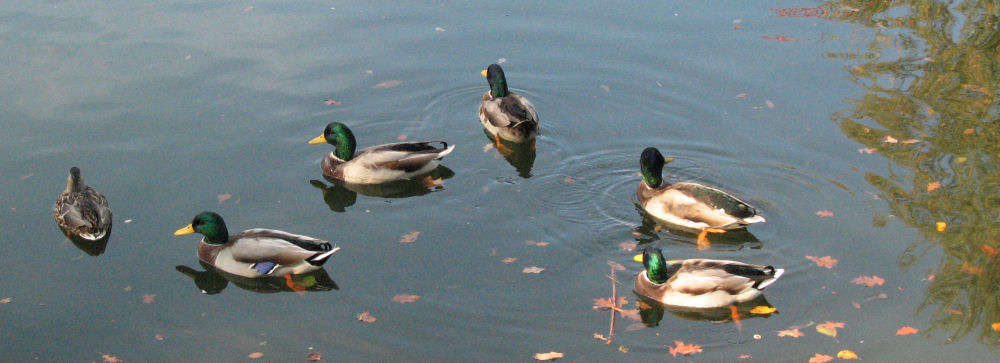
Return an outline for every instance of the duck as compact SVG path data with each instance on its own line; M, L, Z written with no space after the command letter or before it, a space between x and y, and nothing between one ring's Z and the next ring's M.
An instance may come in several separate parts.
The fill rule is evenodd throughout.
M728 230L742 228L751 224L765 222L765 218L758 214L757 209L725 191L702 184L692 182L664 183L662 176L663 166L674 159L666 160L656 147L648 147L641 152L640 160L641 180L636 191L637 201L644 211L654 218L685 229L699 231L698 238L699 247L707 246L707 233L722 233Z
M85 184L79 168L73 165L70 169L65 190L59 196L54 204L53 211L54 218L58 225L69 238L78 237L87 241L99 241L109 236L112 226L112 212L108 201L104 195Z
M335 150L323 158L321 167L324 175L335 180L356 184L377 184L407 179L429 173L438 167L442 158L451 153L455 147L442 141L405 142L384 144L366 148L356 152L356 140L353 133L344 123L332 122L325 127L323 134L309 141L309 144L327 143L334 146Z
M661 249L654 247L646 247L641 256L644 269L637 276L635 284L635 292L668 306L701 309L708 309L724 307L752 300L761 295L763 290L783 275L784 270L768 266L754 265L730 260L690 259L678 261L665 261Z
M507 82L502 68L497 64L492 64L480 73L487 78L490 88L482 97L478 115L482 124L489 133L493 135L498 146L501 138L510 141L520 143L534 140L539 132L539 125L538 116L532 103L524 97L508 90Z
M196 215L190 224L174 232L175 237L196 233L204 235L197 248L199 259L205 263L225 272L246 278L277 277L307 273L319 269L335 253L340 249L326 241L306 236L294 234L278 230L257 228L246 230L230 237L224 219L217 213L205 211Z

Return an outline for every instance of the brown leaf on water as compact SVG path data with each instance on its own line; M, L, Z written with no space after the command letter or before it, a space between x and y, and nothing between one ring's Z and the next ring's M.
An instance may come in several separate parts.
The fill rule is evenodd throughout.
M940 188L941 186L940 182L936 181L935 181L927 184L926 188L927 192L930 192Z
M401 84L403 82L399 80L389 80L377 84L373 87L376 88L390 88L395 87Z
M398 241L401 243L412 243L416 241L421 231L412 231L402 235L400 240Z
M525 267L522 271L522 273L529 274L527 273L538 274L545 270L546 269L539 267L533 266L531 267Z
M314 353L309 353L307 356L307 360L310 361L319 361L323 358L322 357L320 353L312 352Z
M824 363L832 361L834 357L828 355L824 355L817 353L807 361L810 363Z
M518 258L516 257L509 257L504 259L500 261L505 264L509 264L514 262L518 260Z
M838 260L828 256L818 257L814 256L804 256L808 259L816 263L818 266L827 268L832 269L837 266Z
M915 334L919 332L919 330L912 327L907 326L903 326L897 330L896 335L910 335Z
M834 213L826 210L820 210L822 211L818 211L815 213L817 216L824 217L833 217L834 215Z
M424 177L421 181L424 187L428 189L444 189L444 183L442 178L434 178L429 175Z
M31 173L29 173L24 175L23 174L20 178L19 176L19 180L25 180L33 176L35 174Z
M773 101L769 100L765 100L765 105L770 109L774 109L775 107L775 105Z
M817 332L832 337L837 338L837 328L844 328L845 324L842 322L836 322L828 321L822 324L818 324L816 327Z
M259 352L255 352L248 355L248 358L255 359L261 358L263 355L263 353Z
M393 302L402 303L412 303L420 299L420 296L407 294L396 294L392 299Z
M13 300L9 297L5 297L7 298L0 299L0 304L4 304L9 303Z
M564 354L559 352L552 351L545 353L537 353L532 357L536 360L541 361L546 361L553 360L564 357Z
M123 362L123 361L115 357L107 354L102 354L102 362L105 363L118 363Z
M962 272L971 274L980 275L984 272L983 268L978 266L972 265L967 262L963 262L961 269Z
M368 311L365 311L357 315L357 319L360 321L367 323L374 323L377 319L371 315Z
M550 244L548 243L550 242L538 241L528 240L527 239L526 244L533 246L540 247L544 247Z
M871 287L876 285L880 286L884 284L885 280L875 275L869 276L862 275L850 281L853 283L859 285L865 285Z
M325 104L330 105L340 105L341 103L335 100L331 99L326 99L324 100Z
M148 304L150 304L154 302L156 295L154 294L144 294L143 293L142 298L143 303Z
M778 334L779 337L787 337L798 338L804 336L804 334L798 329L800 328L793 328L795 329L783 330L779 331Z
M226 194L221 194L217 196L218 202L218 204L221 204L223 202L232 198L232 195L228 193L224 193Z
M690 344L686 344L681 341L674 341L675 345L674 347L668 347L670 353L674 358L679 353L686 356L688 355L702 352L702 347L698 345Z
M575 179L569 176L566 176L563 181L565 183L570 184L575 183Z
M617 306L612 302L611 298L597 298L593 299L594 303L593 309L611 309L629 304L627 298L623 296L618 296L618 302Z
M627 241L619 243L618 247L626 251L633 251L637 248L638 242L634 241Z
M993 258L997 257L1000 252L995 248L989 245L985 244L981 244L979 249L988 257Z

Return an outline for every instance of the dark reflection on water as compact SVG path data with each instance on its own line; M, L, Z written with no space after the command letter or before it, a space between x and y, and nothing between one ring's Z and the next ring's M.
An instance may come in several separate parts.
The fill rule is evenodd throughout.
M697 238L698 232L688 230L661 220L646 213L640 205L634 204L635 209L642 219L641 223L633 229L639 234L634 238L640 245L654 242L662 239L689 245L697 246ZM763 243L745 227L732 230L728 230L723 233L710 233L706 236L709 242L708 250L734 251L744 249L759 249L763 248Z
M491 141L499 154L512 166L515 168L519 176L526 179L532 176L531 171L536 158L536 140L522 143L518 143L502 139L495 139L488 131L484 129L487 139Z
M878 36L857 51L827 54L828 58L862 60L848 69L852 81L866 90L864 96L849 101L852 107L834 116L845 136L864 145L869 152L876 152L909 172L883 175L871 171L865 176L869 184L878 189L894 215L924 235L923 240L911 244L897 260L899 267L908 268L927 255L926 243L940 247L944 255L937 269L930 274L926 295L920 309L933 309L932 329L949 332L949 342L973 333L984 343L1000 347L1000 332L991 325L1000 321L1000 299L996 299L1000 276L997 253L1000 243L1000 130L996 125L1000 112L1000 14L994 2L968 1L947 2L929 1L894 2L890 1L831 1L823 5L831 19L871 28Z
M59 228L62 231L63 235L68 235L67 239L76 247L91 256L98 256L104 253L110 237L111 235L111 230L109 229L107 234L102 238L98 240L89 240L81 238L78 236L67 233L67 229Z
M639 303L640 316L643 324L649 327L658 326L664 315L664 311L668 311L672 314L685 320L719 322L733 322L734 314L732 307L736 308L739 320L754 318L767 318L772 314L754 314L749 311L758 306L773 307L762 294L755 299L728 307L709 309L697 309L664 305L633 290L634 295Z
M192 279L196 286L205 294L218 294L227 287L230 282L245 290L262 293L321 291L339 290L337 284L331 279L326 270L321 268L308 273L281 277L266 277L251 279L227 273L216 269L212 266L200 261L199 262L203 270L202 272L187 266L181 265L174 267L177 271Z
M346 208L355 204L358 194L381 198L405 198L419 196L444 189L443 182L456 174L450 169L442 165L425 175L412 179L401 180L379 184L358 184L346 183L323 176L330 184L317 180L309 180L311 185L321 190L324 202L335 212L345 212Z

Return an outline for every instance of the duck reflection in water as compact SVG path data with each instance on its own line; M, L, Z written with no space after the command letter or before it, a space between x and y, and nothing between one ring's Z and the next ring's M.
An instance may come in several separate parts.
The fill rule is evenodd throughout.
M670 224L651 216L643 211L642 207L636 204L636 210L642 217L642 223L635 227L635 232L641 234L635 238L640 245L654 242L658 240L665 239L687 244L694 244L701 250L712 249L710 250L730 251L741 250L745 248L754 249L762 249L763 243L747 229L730 230L721 234L709 234L699 241L699 232L686 229ZM659 232L667 232L673 236L663 238Z
M498 153L512 166L515 168L519 176L526 179L532 177L531 170L536 158L536 154L535 139L525 142L516 142L504 139L497 138L488 131L484 129L484 133Z
M319 291L339 290L339 288L324 269L319 269L303 274L287 275L279 277L249 278L238 276L221 271L199 260L203 272L184 265L177 265L175 269L193 280L196 286L205 294L218 294L227 287L230 282L245 290L261 293Z
M443 189L443 181L452 178L455 174L452 170L442 165L423 176L415 179L400 180L379 184L356 184L343 182L329 178L325 178L330 184L317 180L310 180L311 185L321 190L325 202L334 212L345 212L347 207L354 205L357 199L357 194L381 198L405 198L423 195Z
M91 256L97 256L104 253L110 237L110 233L97 240L90 240L79 237L80 236L71 235L67 237L70 242L79 249Z
M767 318L771 314L754 314L750 312L753 308L760 306L772 307L763 295L752 300L727 307L708 309L702 309L668 306L646 297L634 291L638 305L642 324L648 327L657 327L664 315L664 311L668 311L674 315L686 320L717 322L718 323L733 322L736 315L739 320L753 318Z

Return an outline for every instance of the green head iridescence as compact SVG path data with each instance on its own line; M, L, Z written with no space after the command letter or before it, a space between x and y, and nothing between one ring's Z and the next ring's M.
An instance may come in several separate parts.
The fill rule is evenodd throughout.
M491 64L487 70L487 79L489 83L491 92L491 97L496 98L505 96L509 93L504 73L501 67L496 64Z
M221 216L213 212L205 211L196 216L192 222L192 226L195 232L202 234L206 243L213 244L223 244L227 242L228 238L228 230Z
M349 160L353 157L356 150L356 140L352 132L344 123L334 122L328 125L324 133L324 135L328 142L335 147L334 154L340 159L345 161Z
M652 147L645 148L640 157L640 169L644 181L649 187L654 188L659 187L662 182L662 170L665 160L664 158L656 148Z
M666 262L663 257L660 248L648 247L643 252L643 264L646 270L648 278L653 282L659 284L666 282L669 277L668 275Z

